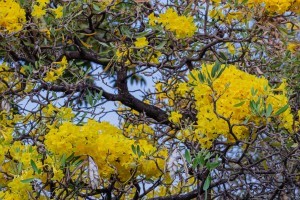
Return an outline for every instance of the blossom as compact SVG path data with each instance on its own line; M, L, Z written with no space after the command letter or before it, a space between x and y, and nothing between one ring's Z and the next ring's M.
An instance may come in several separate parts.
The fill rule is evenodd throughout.
M62 67L66 67L68 64L68 62L66 56L63 56L62 60L59 62L53 62L54 64L58 64L62 66Z
M113 126L107 122L97 122L93 120L90 120L82 126L78 126L70 122L65 121L57 128L49 125L50 132L45 137L45 147L58 158L64 155L69 155L73 153L77 156L83 155L87 155L91 156L97 165L102 167L99 170L99 175L104 178L110 178L117 170L119 180L127 180L131 176L129 172L133 170L137 166L139 166L136 175L144 175L149 178L161 176L161 172L157 170L157 166L163 168L165 163L165 159L168 153L164 150L159 151L156 147L144 139L138 141L128 138L123 135L121 130ZM138 126L131 126L125 129L128 131L128 135L133 136L136 134L142 134L143 131L146 134L153 134L153 130L149 127L142 125ZM139 148L139 155L133 151L138 144ZM56 170L58 179L64 175ZM150 154L155 160L149 159Z
M33 5L33 10L31 14L32 14L33 17L39 18L43 17L46 13L46 8L47 4L51 1L49 0L37 0L35 3L34 7Z
M291 53L295 53L297 50L298 49L300 48L300 44L296 43L288 43L287 47L287 51L288 49Z
M55 75L54 71L51 71L47 73L47 75L42 79L47 82L52 82L58 79L59 78Z
M173 111L172 113L171 111L169 118L168 118L172 123L176 124L180 123L180 119L182 118L182 114L181 114L177 111Z
M63 6L59 6L55 9L52 9L53 13L54 12L56 20L57 19L64 17L63 16Z
M226 45L230 54L233 54L231 55L235 54L235 48L233 44L231 43L226 43Z
M7 31L10 33L20 31L25 23L26 22L25 11L23 8L21 8L19 4L14 0L0 0L0 33L2 30Z
M39 5L45 6L51 1L49 0L36 0L37 3L39 3Z
M156 24L157 19L154 15L154 13L151 13L148 17L150 27L151 26L157 25Z
M180 83L179 82L178 87L176 90L177 93L182 96L185 96L186 92L188 92L189 88L187 84L188 83Z
M142 48L148 45L148 42L146 37L140 37L142 38L137 38L135 43L134 43L137 48Z
M46 75L43 79L45 80L43 81L51 82L55 81L62 76L64 71L67 67L68 66L68 62L66 58L66 56L63 56L62 60L58 62L53 62L53 64L57 64L59 67L56 69L51 69Z
M260 5L264 6L266 10L272 13L277 13L282 14L288 11L292 11L298 13L300 12L300 1L298 0L275 0L277 1L271 0L265 0L261 1L255 0L250 0L246 3L251 7L255 6Z
M203 81L196 81L191 76L189 80L190 86L196 101L195 105L198 112L197 115L197 123L194 136L199 141L203 148L210 148L214 140L221 136L227 139L228 143L234 139L230 133L226 119L230 119L230 124L243 124L246 120L258 125L266 124L267 120L264 116L265 110L267 106L271 107L272 109L269 115L278 119L282 124L280 127L292 132L293 130L293 116L289 107L282 113L278 116L273 114L288 104L288 99L286 95L286 83L284 79L283 82L278 88L274 90L270 87L267 79L263 77L259 78L255 76L239 70L236 66L230 65L225 68L225 64L220 67L225 69L217 79L212 72L215 65L211 64L203 67L201 70L193 70L192 73L194 77L200 77L197 75L201 72L203 74L215 78L210 78L210 83L207 82L208 77ZM238 126L234 126L232 130L236 138L241 140L247 138L249 134L249 130L246 126L240 125ZM253 108L253 103L260 105ZM280 90L279 94L273 93ZM173 120L179 120L175 116Z
M149 24L153 26L154 25L158 23L158 24L162 24L166 30L170 31L175 33L175 37L178 39L186 38L188 37L192 37L194 34L197 28L193 21L193 18L190 16L179 16L175 10L171 8L168 8L165 13L160 14L158 18L154 17L154 13L148 16L149 20Z
M43 6L34 5L33 7L32 16L38 18L40 18L46 14L46 11Z

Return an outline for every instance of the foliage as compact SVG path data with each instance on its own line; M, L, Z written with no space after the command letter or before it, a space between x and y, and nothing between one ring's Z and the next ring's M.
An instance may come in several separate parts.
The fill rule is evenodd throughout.
M299 198L300 156L299 141L300 127L300 56L299 25L300 0L237 0L233 1L211 0L178 1L88 0L81 1L53 0L0 0L0 189L0 199L151 199L155 200L182 199L295 199Z

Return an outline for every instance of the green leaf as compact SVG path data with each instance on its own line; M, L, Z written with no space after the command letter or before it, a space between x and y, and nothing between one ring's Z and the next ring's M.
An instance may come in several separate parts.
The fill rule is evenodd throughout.
M223 52L219 52L220 56L224 61L228 60L224 53Z
M246 3L247 3L248 0L244 0L240 3L243 5Z
M191 164L191 157L190 153L186 148L184 156L189 164L190 162Z
M137 38L144 37L151 33L151 31L150 30L146 30L146 31L138 33L134 36Z
M74 157L75 153L73 152L70 156L66 158L66 162L70 162Z
M211 71L212 78L215 78L217 73L219 72L221 65L219 62L216 62Z
M135 155L136 153L136 149L134 145L131 145L132 150Z
M27 73L28 72L30 74L32 74L33 70L32 66L30 65L24 65L23 67Z
M207 153L206 154L204 158L206 160L210 159L211 155L211 153L209 152Z
M22 167L23 165L20 161L17 166L17 173L20 174L21 174L22 170Z
M199 72L198 77L201 83L205 82L205 78L203 74L201 73L203 72Z
M159 50L163 48L167 42L168 41L164 40L157 46L156 45L156 49Z
M84 113L81 117L80 115L81 118L77 124L78 125L80 125L83 121L87 115L87 113Z
M211 176L209 175L206 179L203 186L203 190L206 190L204 191L208 190L209 187L211 182Z
M77 167L84 161L82 160L76 160L78 161L74 162L74 166Z
M248 117L250 116L246 117L244 121L243 120L242 124L247 124L250 118Z
M57 99L57 95L56 92L52 91L52 96Z
M199 162L199 164L203 166L205 164L205 160L203 155L199 155L201 156L198 156Z
M213 162L211 163L207 163L206 166L209 170L213 170L219 166L220 164L220 162Z
M99 91L97 99L98 101L101 100L103 94L103 90L100 90L100 93Z
M257 110L257 106L254 100L251 100L250 103L250 107L253 113L257 114L258 113Z
M28 183L32 182L35 178L31 178L27 179L21 180L22 183Z
M98 5L94 4L92 4L94 10L99 11L101 11L100 7Z
M194 77L193 73L189 72L191 73L189 73L192 78L196 81L197 80L195 76Z
M34 171L35 172L39 174L40 174L40 169L39 171L34 161L31 159L30 162L32 167Z
M123 26L119 29L121 29L122 36L123 35L130 37L132 36L132 35L128 27L124 26Z
M227 67L223 67L219 72L216 77L217 78L219 78L222 74L226 68Z
M258 90L253 88L252 86L251 91L252 96L255 96L257 94Z
M277 116L281 114L286 111L289 107L289 106L287 103L286 105L279 109L275 114Z
M296 148L299 146L298 143L295 143L291 145L291 147Z
M271 104L268 104L268 106L266 112L266 117L270 117L272 112L273 112L273 109Z
M195 168L197 167L199 163L199 159L197 158L196 157L193 161L192 167Z
M271 146L276 147L282 147L282 144L279 142L275 141L275 142L270 143Z
M66 158L66 154L63 154L60 161L63 167L64 165L65 167L67 156Z
M137 144L136 150L139 155L140 150L140 146L138 145Z
M86 100L88 103L89 104L92 106L94 105L93 101L93 97L92 93L88 90L88 94L86 96Z
M239 103L234 105L234 107L238 107L242 106L245 102L246 101L243 101Z

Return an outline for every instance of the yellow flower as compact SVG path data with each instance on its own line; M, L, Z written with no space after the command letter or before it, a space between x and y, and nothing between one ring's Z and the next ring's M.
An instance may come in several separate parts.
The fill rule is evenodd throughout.
M60 67L56 69L52 69L49 71L44 79L45 81L50 82L56 81L56 80L62 76L64 71L66 68L68 64L68 62L66 58L66 56L63 56L62 60L59 62L53 62L53 64L61 65L60 66Z
M220 4L221 2L221 0L212 0L212 2L216 4Z
M160 63L159 62L159 58L161 57L162 53L159 51L155 51L151 56L149 62L156 64Z
M235 48L233 44L231 43L226 43L226 45L230 54L233 54L231 55L235 54Z
M179 16L175 10L171 8L168 8L165 13L160 14L159 17L155 18L153 13L148 16L150 25L154 25L157 23L161 23L164 27L167 30L175 33L175 37L178 39L186 38L188 37L192 37L194 34L197 28L193 21L193 19L191 16L185 17L187 16Z
M59 6L55 9L52 9L53 13L54 12L56 20L57 19L64 17L63 16L63 6Z
M189 89L187 83L180 83L179 82L178 87L176 90L177 93L182 96L185 96L186 92L188 92Z
M289 43L287 46L287 51L288 49L291 53L295 53L297 50L298 49L300 48L300 45L296 43Z
M54 64L58 64L64 67L66 67L68 64L68 60L67 62L66 56L63 56L62 60L59 62L53 62Z
M58 75L57 77L55 73L54 72L54 71L50 71L50 73L49 71L43 79L44 81L48 82L52 82L57 80L58 79Z
M36 2L40 4L38 5L45 6L47 5L45 4L47 4L51 1L49 0L37 0Z
M142 38L137 38L135 43L134 43L137 48L142 48L148 45L148 42L146 37L140 37Z
M51 179L51 180L55 180L60 181L64 176L64 174L62 170L61 169L57 169L54 167L53 166L53 171L54 175Z
M43 17L46 13L46 11L43 6L34 5L33 7L32 16L38 18L39 18Z
M152 26L156 25L156 21L157 19L154 15L154 13L151 13L148 17L149 21L149 25Z
M4 30L9 32L10 33L20 31L23 27L26 21L25 12L25 10L21 8L19 4L14 0L0 0L0 31L1 33L4 28Z
M173 123L176 124L180 123L180 119L182 118L182 113L181 115L178 111L175 111L171 112L171 113L168 119Z

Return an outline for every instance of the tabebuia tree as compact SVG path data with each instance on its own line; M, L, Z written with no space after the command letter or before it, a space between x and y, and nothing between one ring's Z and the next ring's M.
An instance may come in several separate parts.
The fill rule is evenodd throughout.
M0 0L0 199L10 200L43 199L150 199L154 200L223 199L298 199L300 195L300 130L299 126L300 104L300 15L300 0L148 0L143 1L118 0Z

